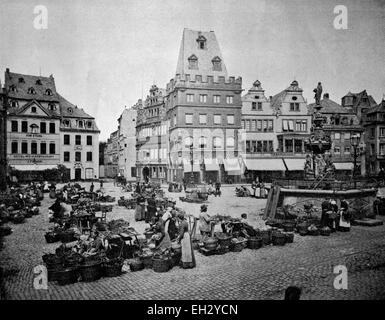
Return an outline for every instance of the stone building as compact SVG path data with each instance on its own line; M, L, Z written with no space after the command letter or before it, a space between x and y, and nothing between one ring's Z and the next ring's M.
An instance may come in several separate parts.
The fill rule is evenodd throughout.
M367 111L364 123L365 132L366 158L366 167L368 175L377 176L381 170L385 170L385 96L381 102L381 103Z
M136 167L137 165L137 175L140 180L167 181L168 147L168 122L166 116L166 112L164 100L165 98L165 90L153 85L150 89L143 106L138 111L138 117L136 129L138 138L136 146L137 158Z
M6 90L2 88L0 83L0 191L4 191L7 186L7 179L6 181L7 173L7 105L8 101L7 97Z
M61 120L60 125L60 137L61 149L60 162L66 166L70 171L70 180L76 180L85 179L90 180L99 178L99 137L100 131L97 126L94 118L88 114L82 109L71 103L58 94L59 99Z
M59 95L57 94L53 76L48 77L27 75L12 72L7 68L5 72L5 87L8 93L9 99L9 110L7 132L8 145L7 148L7 153L10 165L18 170L27 171L40 171L52 168L56 168L60 161L60 118Z
M167 85L165 106L170 125L169 130L169 163L168 180L181 182L183 178L197 182L207 181L236 181L240 179L241 171L238 155L240 145L241 114L242 102L241 98L242 86L242 78L228 77L225 64L214 31L206 32L184 29L180 48L175 77Z
M104 167L105 172L104 173L106 178L114 178L118 176L118 172L119 152L119 134L118 129L110 134L110 136L107 140L106 145L104 156L105 157L104 163L105 169Z
M354 160L353 153L353 148L351 144L351 136L357 134L361 136L363 132L363 128L360 124L359 118L353 108L346 105L344 107L329 98L329 94L325 93L322 100L320 100L320 105L322 106L321 113L325 118L326 122L323 127L325 131L330 135L332 143L330 153L336 169L341 175L352 174ZM314 103L309 105L309 112L313 114ZM362 157L357 157L357 164L360 165ZM363 175L363 173L364 166L361 169Z
M137 176L136 163L136 125L137 113L138 105L137 104L130 108L125 108L118 120L118 129L119 137L118 146L119 150L118 161L118 172L129 181L135 181Z
M367 110L368 111L371 108L376 106L377 104L373 97L372 96L367 94L366 90L364 90L358 93L351 93L349 90L348 94L341 98L341 105L345 108L349 108L353 110L353 111L357 116L361 124L363 121L363 116Z

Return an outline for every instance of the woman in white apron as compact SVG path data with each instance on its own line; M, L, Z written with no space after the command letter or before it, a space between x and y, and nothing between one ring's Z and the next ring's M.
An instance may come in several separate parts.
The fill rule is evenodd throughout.
M188 229L188 223L185 218L185 216L183 212L179 212L178 217L180 221L179 228L179 235L177 239L178 243L182 244L181 245L182 254L181 258L182 268L194 268L196 265L194 253L192 245L191 237Z
M340 217L338 229L339 231L346 232L350 231L350 229L351 223L350 225L351 217L351 212L350 212L348 204L346 200L342 200L341 203L340 213Z

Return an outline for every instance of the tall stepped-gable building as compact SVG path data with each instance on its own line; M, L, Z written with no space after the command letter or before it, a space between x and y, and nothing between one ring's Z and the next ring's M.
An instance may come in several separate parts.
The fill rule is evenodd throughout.
M13 73L7 68L5 74L5 87L8 92L9 100L9 110L7 132L8 145L7 152L10 165L19 170L30 171L38 171L56 167L60 162L60 118L59 97L56 91L55 82L52 76L48 77L36 76Z
M214 32L204 32L184 29L175 76L167 85L166 109L170 124L169 135L169 180L180 181L184 178L190 180L193 175L195 182L212 180L213 181L238 180L241 173L238 157L240 140L239 133L241 126L241 106L242 78L228 77L226 66Z

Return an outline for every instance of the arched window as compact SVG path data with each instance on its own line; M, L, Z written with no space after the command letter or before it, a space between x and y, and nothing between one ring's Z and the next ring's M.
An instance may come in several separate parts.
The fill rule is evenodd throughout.
M17 92L16 87L15 85L11 85L9 88L9 91L12 92Z
M222 138L220 137L214 137L213 140L213 148L215 149L222 148Z
M31 130L31 133L36 134L38 133L39 126L35 124L31 124L30 126Z
M52 96L52 90L50 89L46 89L45 94L49 96Z
M32 87L31 86L28 90L28 94L36 94L36 92L34 88Z
M40 79L37 79L36 81L36 85L42 85L42 83Z
M66 119L64 120L62 121L64 122L62 122L64 126L65 127L69 127L70 125L70 121Z
M227 149L228 148L234 148L234 146L235 142L234 137L227 137L226 142Z
M198 69L198 59L194 54L192 55L188 58L189 68L190 69Z
M18 105L17 101L13 100L10 102L11 107L12 107L16 108Z
M83 121L81 120L78 121L78 126L79 128L83 128Z
M199 35L198 39L197 37L198 49L206 49L206 38L204 36L200 35Z
M184 140L185 149L186 148L190 148L193 144L193 138L191 137L186 137Z
M199 139L199 146L202 150L203 149L207 148L207 138L203 136L202 135Z

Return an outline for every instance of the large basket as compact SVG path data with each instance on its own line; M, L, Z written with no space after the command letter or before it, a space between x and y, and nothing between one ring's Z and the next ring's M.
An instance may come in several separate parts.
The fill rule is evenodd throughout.
M282 225L285 232L294 232L295 228L295 223L291 223L287 222L286 223L282 223L284 224Z
M230 251L235 252L241 252L244 248L244 243L242 242L238 242L236 243L231 243L230 247Z
M47 232L45 235L45 239L47 243L53 243L58 242L60 238L58 234L55 232Z
M262 247L263 243L263 242L262 238L252 237L254 238L249 238L247 243L247 247L250 249L258 249Z
M271 243L272 237L272 232L269 228L269 230L259 230L258 233L259 237L263 239L262 240L263 245L269 245Z
M331 231L328 227L327 229L323 228L320 230L320 235L325 236L330 236L331 232Z
M294 241L294 233L290 232L288 232L284 233L284 234L286 238L286 243L293 243Z
M215 235L218 240L218 244L222 247L227 247L231 245L231 235L228 235L224 233L217 233Z
M77 282L78 278L78 276L77 269L75 268L65 268L67 269L57 270L55 276L57 281L59 285L66 285L71 284Z
M152 259L153 255L142 255L140 258L144 266L144 268L146 268L151 269L153 265L153 261Z
M281 246L285 245L286 241L286 236L284 234L278 233L277 232L272 235L272 241L273 245L280 246Z
M169 259L165 258L161 258L153 257L153 270L156 272L160 273L169 271L170 269L171 264Z
M144 265L142 261L140 259L136 258L137 259L132 259L129 264L130 268L131 271L134 272L139 271L144 269Z
M86 282L90 282L95 281L101 278L102 276L102 266L101 262L92 262L90 263L86 263L80 267L80 272L82 280L82 281Z
M122 271L123 264L123 260L122 259L119 259L111 261L105 263L104 266L104 273L106 277L115 277L121 275Z

